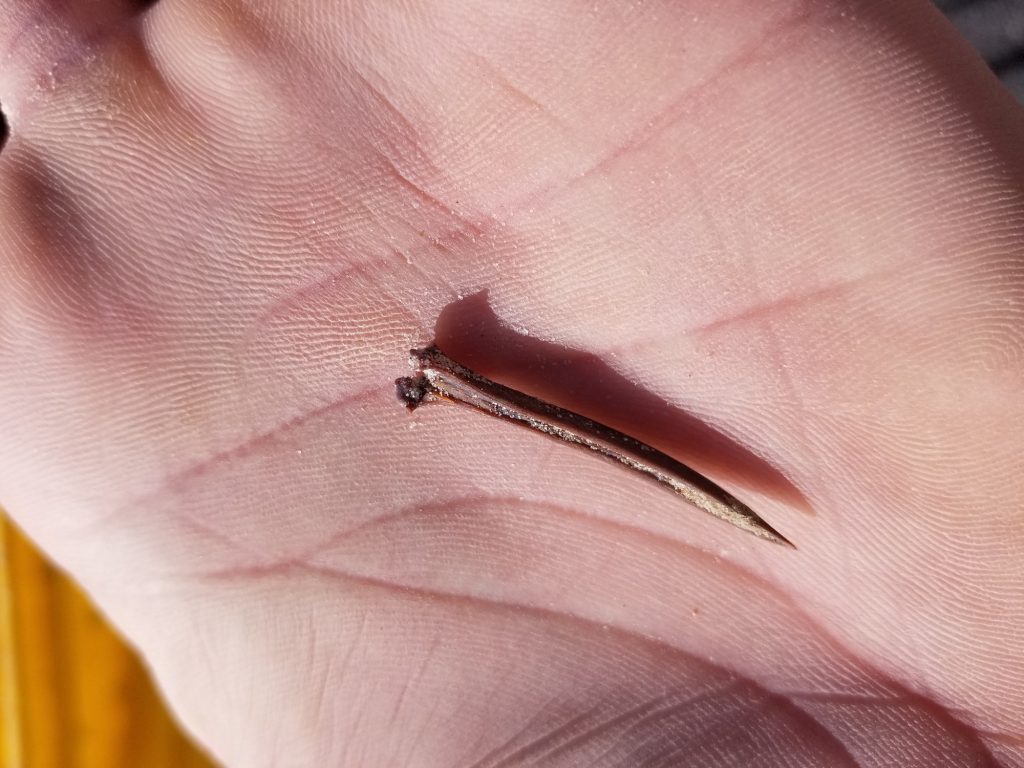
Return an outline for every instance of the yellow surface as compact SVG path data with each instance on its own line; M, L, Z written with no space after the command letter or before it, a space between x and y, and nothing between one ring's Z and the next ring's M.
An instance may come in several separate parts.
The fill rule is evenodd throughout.
M191 745L170 718L136 655L115 635L77 587L44 560L34 547L4 518L0 519L0 768L209 768L213 764Z

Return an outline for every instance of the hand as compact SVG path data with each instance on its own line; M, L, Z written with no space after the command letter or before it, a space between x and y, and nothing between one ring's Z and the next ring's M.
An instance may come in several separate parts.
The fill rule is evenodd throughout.
M1023 113L935 11L923 0L724 2L163 2L131 14L122 2L0 0L0 97L12 131L0 160L0 502L51 555L74 574L145 655L182 721L229 766L959 766L1024 764L1024 381ZM573 393L722 482L797 545L795 551L760 541L709 517L618 466L463 408L435 406L407 414L393 393L410 349L438 335L497 378L549 389L574 408Z

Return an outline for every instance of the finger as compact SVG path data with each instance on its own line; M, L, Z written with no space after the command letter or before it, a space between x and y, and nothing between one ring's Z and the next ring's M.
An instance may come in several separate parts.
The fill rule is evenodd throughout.
M17 122L26 106L53 89L70 73L94 56L96 51L130 19L150 4L147 0L72 0L68 2L55 3L44 0L1 0L0 16L4 21L0 34L0 103L4 104L12 122Z

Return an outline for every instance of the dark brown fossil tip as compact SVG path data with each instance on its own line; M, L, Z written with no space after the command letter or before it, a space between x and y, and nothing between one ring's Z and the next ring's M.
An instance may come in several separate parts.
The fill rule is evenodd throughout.
M427 380L421 375L414 377L401 377L395 380L396 389L396 393L399 400L404 403L409 410L413 410L421 403L427 392Z

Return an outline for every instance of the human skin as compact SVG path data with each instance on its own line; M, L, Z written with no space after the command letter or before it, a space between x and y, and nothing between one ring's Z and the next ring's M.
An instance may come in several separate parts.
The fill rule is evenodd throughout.
M179 718L227 766L1024 766L1024 268L1023 113L939 15L923 0L768 0L306 2L165 0L143 10L121 2L0 0L0 97L12 134L0 155L0 504L59 563L70 571L143 653ZM437 338L486 375L595 410L720 480L797 546L793 550L761 541L697 511L619 466L464 408L431 404L408 414L394 395L410 349Z

